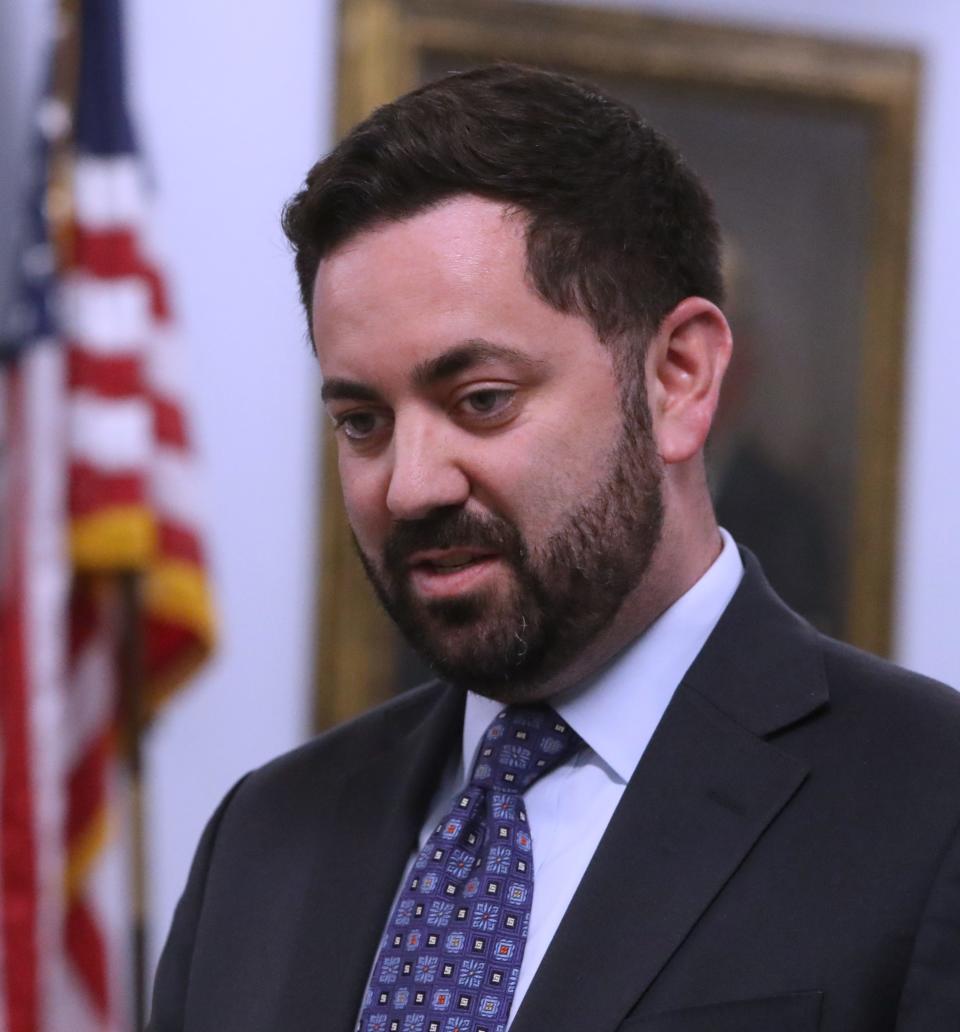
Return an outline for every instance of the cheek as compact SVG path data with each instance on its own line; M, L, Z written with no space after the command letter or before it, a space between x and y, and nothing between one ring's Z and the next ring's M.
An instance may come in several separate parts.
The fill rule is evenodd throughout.
M368 553L378 553L389 530L390 518L386 506L386 491L382 477L377 474L376 470L359 463L341 458L338 463L342 496L348 522L362 549Z
M563 524L570 513L592 496L612 467L615 445L621 432L621 424L618 418L611 421L599 419L590 427L572 426L569 420L543 420L525 427L523 439L514 437L503 452L482 464L475 481L477 499L512 521L520 528L529 544L534 545L550 535Z

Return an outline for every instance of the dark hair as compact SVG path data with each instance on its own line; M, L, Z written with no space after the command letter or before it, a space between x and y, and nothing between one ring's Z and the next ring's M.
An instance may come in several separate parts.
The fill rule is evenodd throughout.
M302 302L309 318L314 278L320 261L353 236L380 223L409 217L453 196L468 193L504 202L525 216L529 278L541 296L557 310L582 314L605 342L625 335L642 344L678 302L691 294L722 302L719 233L709 195L672 146L625 104L580 81L539 70L500 63L446 76L377 109L309 171L304 188L285 206L282 226L293 246Z

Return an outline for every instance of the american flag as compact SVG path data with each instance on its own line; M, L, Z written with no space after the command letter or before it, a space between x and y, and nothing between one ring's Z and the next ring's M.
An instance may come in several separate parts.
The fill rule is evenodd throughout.
M149 714L189 676L213 646L214 626L197 511L197 471L184 413L182 356L162 279L150 257L144 177L125 101L120 0L62 2L47 91L38 107L32 177L13 305L0 330L0 936L0 1028L10 1032L100 1032L129 1026L129 943L120 939L128 886L108 847L111 826L119 832L124 811L119 761L122 726L118 669L119 627L130 614L116 585L138 576L139 602L135 615L143 645L143 707Z

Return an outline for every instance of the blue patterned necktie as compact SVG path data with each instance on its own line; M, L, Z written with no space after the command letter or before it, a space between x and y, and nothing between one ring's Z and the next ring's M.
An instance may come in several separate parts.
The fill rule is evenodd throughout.
M406 879L383 939L364 999L356 1032L505 1032L525 946L533 893L533 846L522 795L537 779L571 757L582 741L553 710L543 706L505 708L486 731L470 781L425 844Z

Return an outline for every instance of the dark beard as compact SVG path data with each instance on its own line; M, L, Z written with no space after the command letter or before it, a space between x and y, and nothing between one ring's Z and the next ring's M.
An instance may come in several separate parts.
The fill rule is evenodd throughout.
M360 557L383 606L412 645L440 675L464 687L508 703L537 699L540 686L573 661L610 622L648 567L662 530L661 465L649 427L645 403L641 418L628 423L614 451L611 471L591 497L574 509L561 526L541 547L531 553L516 525L497 515L480 516L459 507L439 509L423 519L395 524L384 550L382 572L360 551ZM418 550L456 547L491 549L512 569L513 583L509 596L501 599L483 590L457 598L422 601L411 591L407 559Z

